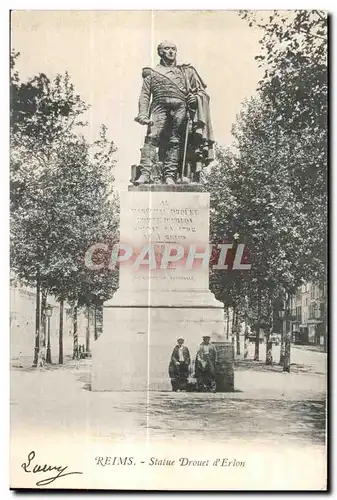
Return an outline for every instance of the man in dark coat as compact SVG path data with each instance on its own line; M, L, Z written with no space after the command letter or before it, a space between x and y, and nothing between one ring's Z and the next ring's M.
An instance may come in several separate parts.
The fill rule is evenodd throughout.
M171 379L172 391L185 391L187 388L188 375L189 375L190 356L189 349L184 345L184 339L178 337L177 344L173 350L170 361L169 368L169 375Z
M199 391L204 392L204 391L209 392L216 392L216 372L217 352L215 347L210 342L210 336L203 336L203 341L200 345L199 349L196 356L195 367L195 375L197 379L197 386Z

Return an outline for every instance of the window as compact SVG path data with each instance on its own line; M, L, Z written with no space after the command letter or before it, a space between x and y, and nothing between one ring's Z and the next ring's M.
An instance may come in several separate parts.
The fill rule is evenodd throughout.
M315 319L315 308L316 310L315 304L311 304L309 307L309 319Z

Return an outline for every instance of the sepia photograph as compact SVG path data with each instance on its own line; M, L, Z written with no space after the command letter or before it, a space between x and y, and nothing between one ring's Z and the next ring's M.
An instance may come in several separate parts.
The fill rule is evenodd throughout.
M10 340L10 488L14 490L219 491L328 491L327 402L329 340L328 223L328 12L321 10L12 10L10 17Z

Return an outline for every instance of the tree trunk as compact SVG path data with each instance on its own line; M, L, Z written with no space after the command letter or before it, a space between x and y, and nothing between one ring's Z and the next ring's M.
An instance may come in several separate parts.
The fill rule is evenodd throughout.
M240 345L240 332L239 319L239 315L237 310L236 315L236 351L237 355L239 355L241 354Z
M272 365L273 363L272 348L272 342L271 337L273 333L274 326L273 319L273 307L271 295L269 292L268 302L269 314L269 325L270 327L267 334L266 343L266 365Z
M96 341L98 337L97 330L97 307L95 304L94 309L94 338Z
M283 372L290 372L290 367L291 347L291 332L290 330L289 332L287 327L288 323L289 322L285 321L285 339L284 344L285 346L284 351L284 355ZM289 295L287 298L286 307L286 311L289 311Z
M285 336L285 346L284 355L283 372L290 372L290 363L291 347L291 343L290 334L288 331Z
M77 324L78 316L78 309L77 300L74 305L73 312L73 359L78 359L79 357L78 334L78 322Z
M247 359L248 357L248 330L247 326L245 326L244 343L244 359Z
M97 337L98 337L102 334L103 326L103 306L101 305L97 307Z
M257 320L256 331L255 346L254 361L259 361L259 355L260 337L260 333L261 313L261 290L259 285L258 292L258 303Z
M60 306L59 325L59 364L63 364L63 327L64 307L64 301L62 298L60 301Z
M245 300L245 321L244 340L244 359L247 359L248 357L248 298L246 295Z
M38 359L40 346L40 295L40 272L38 268L36 276L36 303L35 326L35 338L34 355L33 366L36 367L38 363Z
M45 364L46 360L46 313L45 315L47 300L47 290L43 289L42 290L41 295L42 295L40 316L40 320L42 328L42 331L40 335L40 345L38 359L38 367L43 368Z
M227 341L229 338L229 307L227 307Z
M235 338L233 334L231 337L231 341L233 348L233 352L235 356Z
M281 341L280 352L280 356L279 365L283 366L285 354L285 335L284 331L285 327L285 322L283 319L282 326Z
M87 320L86 337L86 353L89 353L90 351L90 306L87 306Z
M50 327L50 316L48 316L47 319L48 332L47 341L46 361L46 363L52 364L51 347Z
M232 316L231 333L231 343L232 341L234 355L236 354L235 347L235 334L236 330L235 319L236 312L235 307L233 307L232 312Z
M272 335L273 328L271 328L268 333L267 335L266 344L266 365L271 365L273 364L272 347L271 335Z

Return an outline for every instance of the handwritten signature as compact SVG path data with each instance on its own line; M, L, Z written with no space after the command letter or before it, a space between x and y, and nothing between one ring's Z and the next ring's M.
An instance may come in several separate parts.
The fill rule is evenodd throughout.
M43 466L38 464L33 465L32 462L35 457L35 451L31 451L27 457L27 462L22 462L21 466L26 473L41 473L52 472L54 471L58 473L50 477L42 479L36 482L36 486L44 486L49 484L53 482L57 479L68 475L77 474L84 474L81 472L65 472L69 466L60 466L50 465L44 464Z

